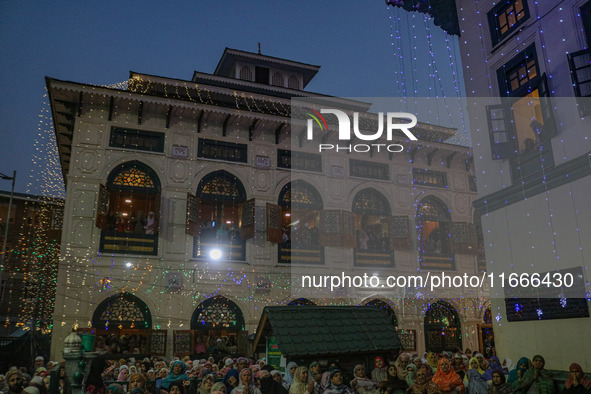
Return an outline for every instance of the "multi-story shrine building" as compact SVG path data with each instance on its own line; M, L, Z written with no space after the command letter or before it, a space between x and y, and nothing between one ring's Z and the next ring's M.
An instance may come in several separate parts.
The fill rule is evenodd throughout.
M369 112L370 104L318 94L303 90L321 67L227 48L213 74L197 72L187 81L132 72L125 90L47 78L59 153L67 191L51 356L58 357L64 339L72 329L92 330L99 335L97 347L119 347L120 352L169 355L194 354L194 346L205 337L219 339L242 354L248 352L247 336L256 328L264 306L296 304L337 305L372 305L384 308L394 320L405 347L411 351L478 348L491 323L486 289L458 290L453 297L442 297L419 288L343 287L333 293L293 292L296 271L312 275L336 274L425 275L436 272L480 274L485 269L480 220L471 205L477 197L471 148L446 143L456 130L419 122L412 130L419 140L412 141L400 134L391 140L405 147L402 152L318 152L318 144L296 134L292 112L292 99L309 97L358 115L373 128L378 115ZM323 143L336 139L335 119L327 115Z

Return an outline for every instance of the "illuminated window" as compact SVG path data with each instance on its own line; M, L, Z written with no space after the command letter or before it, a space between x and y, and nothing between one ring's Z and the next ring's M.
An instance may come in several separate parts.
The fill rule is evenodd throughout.
M151 314L146 304L140 299L128 293L124 293L107 298L96 309L93 315L92 327L102 329L106 327L110 329L122 328L127 329L131 328L146 329L151 328Z
M199 236L194 238L194 257L208 258L212 252L217 253L221 252L223 259L238 260L244 260L245 243L241 238L240 229L241 210L242 204L246 199L246 194L242 183L233 175L225 171L218 171L206 175L199 183L196 196L199 200Z
M128 254L157 254L157 237L159 226L160 183L158 177L151 168L138 161L131 161L123 164L115 168L108 176L106 188L101 187L97 212L104 212L104 219L100 224L97 217L97 226L102 229L100 251L105 252Z
M514 182L518 182L527 177L541 174L544 170L554 166L554 162L551 148L550 139L556 134L556 130L547 78L545 74L541 76L534 43L503 66L497 70L500 92L503 97L500 105L491 105L487 107L492 156L494 160L510 158L511 175Z
M514 31L529 18L529 11L527 3L527 0L510 0L505 2L501 2L490 11L488 13L488 18L492 41L493 46L497 44Z
M425 315L424 325L425 329L425 347L435 352L448 351L454 351L462 348L461 329L460 319L456 310L451 305L444 301L440 301L431 304Z
M419 237L418 241L420 258L422 267L432 269L453 269L453 258L450 247L450 216L449 211L443 202L432 196L428 196L418 204L417 217Z
M196 330L203 330L210 329L232 331L240 331L244 330L244 317L239 307L233 301L221 296L216 296L201 303L194 312L191 321L191 329Z
M297 180L284 186L279 196L278 204L281 208L282 241L279 245L279 263L292 263L296 262L318 264L322 262L322 249L319 244L319 215L323 205L322 198L316 189L306 182Z

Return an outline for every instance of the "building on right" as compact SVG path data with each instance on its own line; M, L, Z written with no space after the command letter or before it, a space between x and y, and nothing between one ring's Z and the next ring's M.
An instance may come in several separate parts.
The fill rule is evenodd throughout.
M585 340L591 331L591 320L589 310L591 274L588 269L591 260L591 113L591 0L542 1L522 0L492 1L455 0L460 46L479 195L474 205L482 220L491 297L496 351L501 358L517 359L541 354L545 357L547 368L565 370L575 361L587 371L591 369L591 341Z

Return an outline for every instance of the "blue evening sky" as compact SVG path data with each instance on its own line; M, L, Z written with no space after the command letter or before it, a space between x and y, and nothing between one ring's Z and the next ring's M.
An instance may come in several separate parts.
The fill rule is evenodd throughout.
M382 0L364 1L311 1L112 1L90 2L54 0L50 2L32 1L22 2L0 1L0 172L10 174L17 169L17 192L43 193L47 189L36 181L51 163L44 159L48 128L44 103L45 76L84 83L109 84L125 81L131 71L189 80L194 70L212 73L225 47L255 52L260 41L263 54L322 66L321 70L307 87L309 91L339 96L358 97L434 97L443 91L446 96L464 95L459 59L457 37L449 37L421 14L389 9ZM9 190L10 182L0 180L0 190ZM35 150L42 159L33 161ZM406 95L400 86L406 80Z

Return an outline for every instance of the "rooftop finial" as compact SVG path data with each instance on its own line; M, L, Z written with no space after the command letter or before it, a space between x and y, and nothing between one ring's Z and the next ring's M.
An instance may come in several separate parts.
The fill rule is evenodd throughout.
M261 52L261 44L262 43L258 42L258 53L260 56Z

